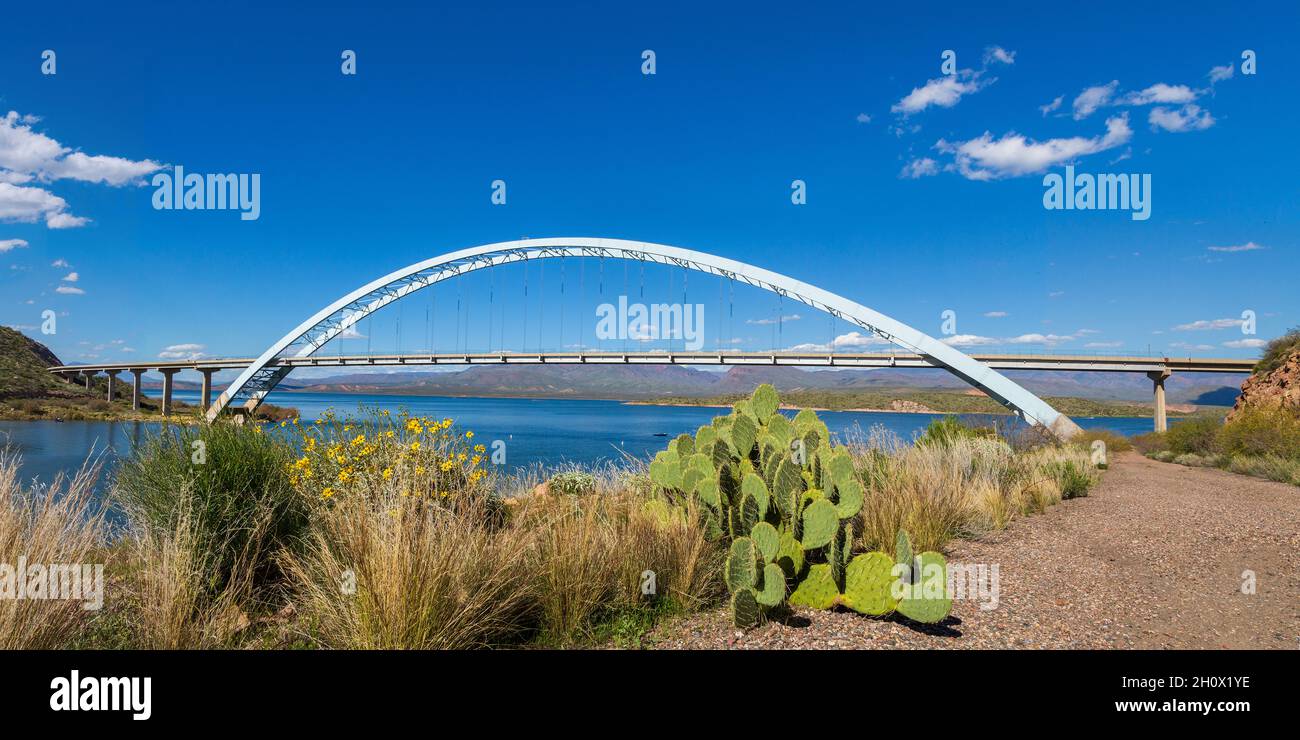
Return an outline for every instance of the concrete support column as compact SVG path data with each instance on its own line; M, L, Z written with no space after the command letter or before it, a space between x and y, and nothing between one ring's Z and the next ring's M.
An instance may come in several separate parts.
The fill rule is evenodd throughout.
M211 405L212 377L215 370L207 369L199 369L203 377L201 394L202 408L205 414Z
M83 371L84 383L85 387L89 390L92 386L92 379L96 373Z
M134 377L132 396L132 410L140 411L142 392L142 377L145 371L144 369L131 369L130 371Z
M1148 377L1153 381L1154 391L1154 431L1159 432L1167 432L1166 400L1164 382L1172 373L1167 370L1147 372Z
M171 414L172 406L173 376L179 371L175 369L159 369L163 376L162 405L162 416L168 416Z
M111 370L106 371L107 377L107 400L111 403L114 399L116 388L116 377L120 371Z

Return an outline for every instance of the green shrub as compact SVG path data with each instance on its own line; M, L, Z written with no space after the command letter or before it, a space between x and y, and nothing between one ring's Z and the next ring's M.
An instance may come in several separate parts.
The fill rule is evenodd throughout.
M1221 428L1218 437L1219 445L1223 452L1232 456L1272 456L1300 460L1300 417L1287 410L1279 409L1243 409L1232 421Z
M1300 461L1274 456L1264 456L1262 457L1235 457L1230 459L1227 464L1228 470L1235 473L1264 478L1275 481L1300 486Z
M306 499L292 488L288 473L293 453L289 444L266 433L258 426L221 423L210 425L169 426L139 445L119 466L112 493L114 504L124 512L130 525L137 533L173 533L186 529L196 550L205 554L202 581L203 598L218 598L231 583L232 577L245 581L254 594L279 580L279 571L274 562L279 550L296 539L307 523Z
M562 472L555 475L549 480L549 490L554 493L566 495L585 495L595 492L597 485L596 477L589 472L576 470Z
M1281 366L1290 355L1300 350L1300 326L1290 330L1285 334L1270 341L1264 350L1260 359L1254 369L1254 373L1261 373L1268 372Z
M1164 432L1149 432L1144 434L1136 435L1130 438L1133 447L1143 454L1149 456L1153 453L1168 450L1168 441Z
M1072 460L1064 460L1048 464L1047 469L1055 478L1063 499L1086 496L1091 487L1098 482L1099 478L1084 465Z
M1127 451L1133 449L1133 442L1126 436L1104 429L1086 430L1072 438L1071 442L1079 445L1086 449L1091 449L1092 442L1099 440L1105 443L1107 452L1111 453Z
M1219 434L1224 425L1216 418L1195 418L1179 422L1171 425L1165 435L1166 448L1176 454L1192 453L1198 455L1205 455L1219 452Z
M959 440L982 438L993 436L992 430L975 428L963 424L955 415L946 415L931 422L915 442L919 445L936 444L943 446L948 446Z

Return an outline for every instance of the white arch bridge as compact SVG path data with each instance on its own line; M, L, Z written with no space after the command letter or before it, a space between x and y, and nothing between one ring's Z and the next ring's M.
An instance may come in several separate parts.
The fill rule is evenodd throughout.
M1076 424L1041 399L998 372L994 367L1008 368L1147 372L1156 383L1156 428L1163 427L1163 380L1175 369L1220 372L1247 372L1252 362L1229 360L1178 360L1143 358L1040 357L1008 355L976 358L866 306L792 278L737 261L692 250L644 242L598 238L547 238L501 242L451 252L408 266L363 285L318 311L252 360L200 360L171 363L61 366L50 369L57 374L109 372L110 388L115 374L126 369L136 374L135 393L138 402L141 373L154 367L164 373L164 411L169 405L171 374L190 367L204 373L204 402L209 422L230 408L249 414L294 368L301 366L467 364L510 362L558 363L786 364L801 365L936 367L945 369L1001 403L1030 424L1045 426L1060 438L1068 438L1079 430ZM737 281L795 300L866 330L903 349L902 353L848 355L799 353L619 352L448 354L330 357L312 355L374 312L424 288L467 273L513 263L561 257L591 257L630 260L673 266ZM242 367L240 375L208 406L212 371Z

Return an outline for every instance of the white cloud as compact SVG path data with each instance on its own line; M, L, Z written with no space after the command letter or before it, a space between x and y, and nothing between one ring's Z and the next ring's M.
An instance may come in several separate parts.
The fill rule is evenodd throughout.
M991 46L986 49L983 58L983 63L986 66L993 62L996 62L1009 65L1014 64L1014 61L1016 52L1010 52L999 46Z
M772 325L778 323L777 319L772 319L746 320L745 324L756 325ZM800 320L801 316L798 314L793 314L789 315L784 315L780 317L780 321L783 323Z
M66 146L47 135L33 130L31 126L40 121L39 117L11 112L0 118L0 221L32 223L43 219L51 229L79 227L87 223L88 219L70 214L65 200L42 187L26 186L33 182L43 184L63 179L119 186L131 184L144 185L143 176L162 168L161 164L147 159L138 161L107 155L89 155Z
M83 289L72 286L64 285L60 285L55 290L58 294L77 295L81 295L86 293Z
M997 338L966 334L959 334L944 337L940 340L950 345L956 347L979 346L1002 343Z
M1123 345L1123 341L1112 341L1110 342L1091 342L1084 344L1085 348L1101 349L1102 348L1117 348Z
M899 178L918 179L922 177L937 174L939 170L937 162L929 157L912 160L900 170Z
M1235 70L1234 64L1226 64L1228 65L1217 66L1213 67L1207 75L1212 85L1225 80L1232 78Z
M0 182L0 221L30 223L44 220L49 228L65 228L84 224L88 220L65 213L69 205L64 199L42 188L17 186L6 182Z
M68 282L77 282L79 279L79 274L74 271L63 277L62 280Z
M1221 344L1225 347L1239 349L1244 348L1257 349L1265 346L1269 343L1265 340L1254 338L1246 339L1226 341Z
M989 132L969 141L952 143L941 140L935 145L937 149L954 155L955 167L962 176L972 180L990 180L1034 174L1081 157L1124 145L1130 140L1132 134L1126 114L1107 119L1105 135L1088 138L1078 137L1050 139L1039 143L1013 131L995 140Z
M1172 132L1182 132L1206 129L1214 125L1215 120L1209 112L1194 104L1187 104L1178 109L1170 109L1163 107L1157 107L1151 110L1149 117L1149 122L1153 130L1163 129Z
M1044 117L1060 108L1063 102L1064 96L1058 96L1052 101L1045 105L1039 106L1040 111Z
M1223 246L1211 246L1207 248L1209 251L1220 252L1237 252L1261 250L1268 249L1265 246L1249 241L1244 244Z
M984 317L991 318L1003 318L1009 315L1006 311L989 311L982 314Z
M199 359L205 356L203 352L205 345L194 343L184 343L180 344L176 344L165 347L157 356L161 359L169 359L188 360Z
M1210 344L1192 344L1184 342L1173 342L1168 345L1172 348L1189 350L1206 351L1215 349L1215 346Z
M65 268L69 267L69 263L63 258L59 258L51 263L51 267L58 268Z
M856 121L861 124L871 123L871 116L865 113L859 113L856 117Z
M922 87L916 88L891 107L891 111L906 116L921 112L931 105L950 109L956 105L963 96L977 92L992 82L982 81L979 74L970 70L960 70L957 74L945 76L927 81Z
M1117 103L1122 105L1141 106L1155 103L1170 104L1183 104L1193 102L1197 97L1197 93L1185 85L1170 85L1163 83L1157 83L1141 91L1126 93Z
M1188 331L1217 330L1231 328L1239 326L1243 323L1243 320L1238 318L1223 318L1212 320L1199 320L1175 326L1172 330L1179 331Z
M4 253L15 249L26 248L29 246L27 241L20 239L9 239L7 240L0 240L0 253Z
M1065 335L1030 333L1008 337L995 337L965 334L948 336L939 338L944 342L952 346L961 347L988 346L997 345L1041 345L1050 347L1076 340L1083 334L1096 333L1091 330L1081 330L1073 334Z
M1118 80L1113 80L1109 84L1087 87L1073 100L1073 116L1075 120L1081 120L1092 114L1099 108L1110 104L1118 85Z
M866 334L854 331L836 337L830 344L820 343L804 343L793 346L784 351L829 352L850 349L862 349L874 346L889 345L888 341L873 333Z

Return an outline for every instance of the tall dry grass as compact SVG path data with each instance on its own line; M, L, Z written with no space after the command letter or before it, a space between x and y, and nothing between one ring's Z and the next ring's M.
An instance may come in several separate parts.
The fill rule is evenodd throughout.
M177 509L170 527L148 521L134 521L126 550L132 578L128 580L134 607L130 627L135 645L148 649L205 649L226 646L236 633L248 625L247 613L259 599L259 577L269 556L263 546L275 515L269 508L240 519L247 531L213 531L210 525L202 524L193 492L185 487L177 494Z
M18 478L19 458L10 452L0 452L0 564L8 565L14 579L27 576L15 571L22 556L28 564L93 565L102 553L104 539L103 512L96 506L93 491L100 467L89 463L72 477L58 476L47 486L23 487ZM65 647L85 629L92 615L79 600L0 597L0 649L51 649ZM16 581L8 585L16 589Z
M670 603L683 610L709 605L719 598L721 551L706 539L696 511L670 515L647 507L643 495L614 488L618 471L611 467L593 474L600 482L584 495L540 494L514 499L503 517L496 502L468 500L452 508L412 497L345 499L316 513L307 545L300 553L286 555L284 566L293 583L296 600L312 631L309 637L327 648L456 649L531 643L566 646L590 638L604 620L626 611ZM512 490L536 488L526 481L501 484ZM647 572L653 573L654 593L643 593Z
M302 554L286 554L285 569L294 584L299 607L313 624L313 638L322 646L359 649L459 649L495 646L515 640L529 625L536 585L530 580L528 562L534 544L527 538L509 537L485 523L482 512L470 505L453 509L399 496L380 499L354 498L319 513Z
M694 610L715 602L722 592L720 573L722 553L717 544L706 540L698 509L691 507L675 511L647 507L647 499L632 490L579 496L551 495L533 497L520 505L511 523L511 531L534 536L536 545L530 564L538 590L539 632L544 642L565 643L586 639L602 617L668 602L674 610Z
M1002 439L972 435L946 435L941 439L906 445L898 436L877 427L849 444L868 494L858 521L862 547L891 551L899 528L908 530L915 548L939 550L954 537L975 537L1004 527L1016 517L1037 513L1062 500L1065 487L1081 496L1095 480L1086 451L1076 446L1042 446L1017 453Z

